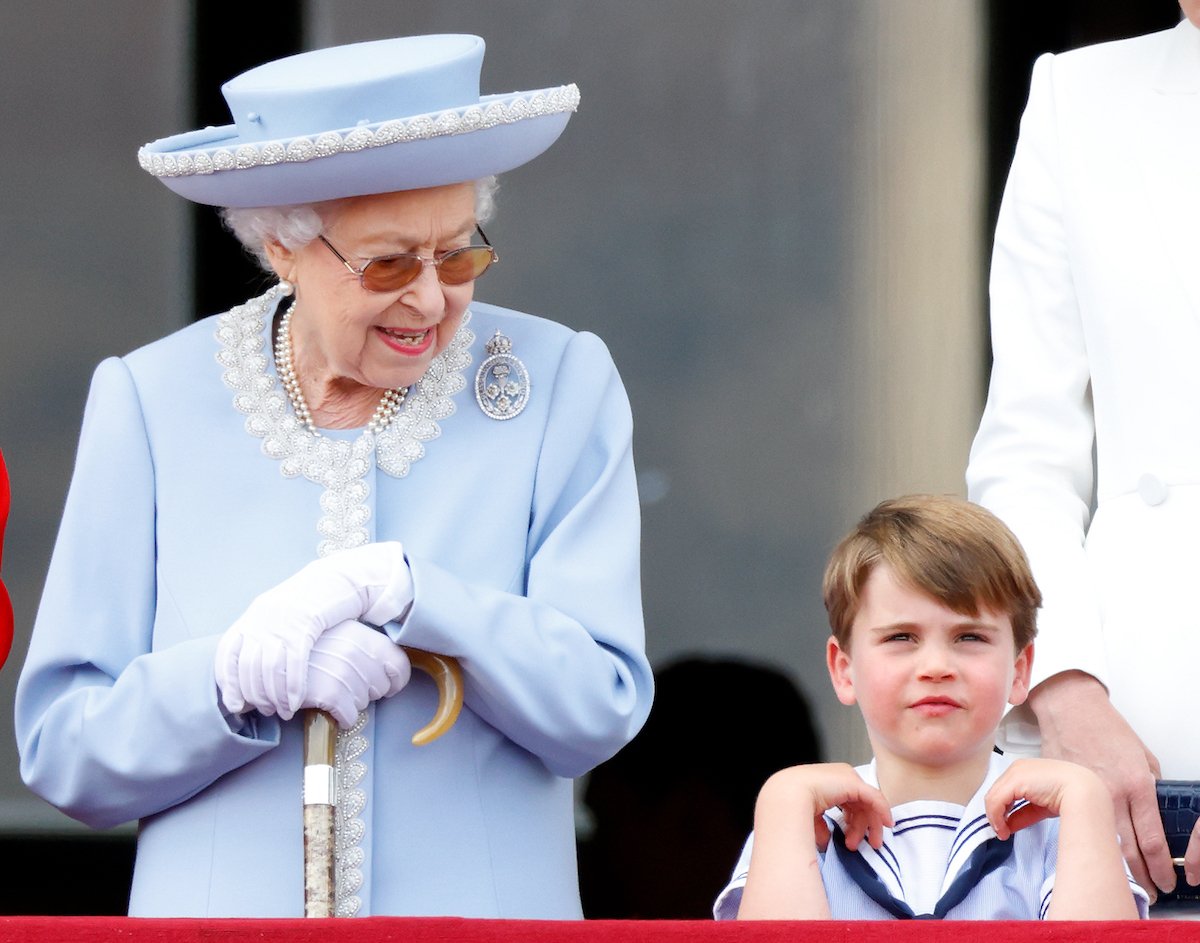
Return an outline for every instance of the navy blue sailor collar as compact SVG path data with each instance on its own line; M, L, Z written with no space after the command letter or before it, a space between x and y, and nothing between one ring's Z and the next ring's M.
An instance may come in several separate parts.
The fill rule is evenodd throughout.
M917 914L907 900L897 855L889 845L893 838L893 829L885 828L883 845L877 851L864 840L856 851L849 850L845 843L845 820L840 808L830 809L825 815L832 837L832 849L849 876L872 899L898 919L942 919L988 874L1010 858L1014 847L1012 839L1001 841L987 819L984 802L987 791L1012 761L993 754L983 782L969 801L957 825L941 886L938 901L932 913ZM868 764L855 770L866 783L879 788L875 764L874 760ZM903 831L898 821L897 832Z

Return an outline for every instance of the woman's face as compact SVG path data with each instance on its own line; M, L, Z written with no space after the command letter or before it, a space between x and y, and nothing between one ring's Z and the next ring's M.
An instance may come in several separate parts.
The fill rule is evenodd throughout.
M1181 10L1188 20L1194 25L1200 28L1200 0L1180 0Z
M392 292L369 292L319 238L293 252L273 243L265 247L278 274L295 285L296 306L291 325L294 356L300 377L328 384L382 389L409 386L421 378L436 355L446 348L457 330L473 294L473 283L451 286L440 283L435 267L426 265L415 280ZM326 239L358 270L373 257L410 251L429 258L470 243L475 227L475 186L469 182L441 187L351 198L323 206Z

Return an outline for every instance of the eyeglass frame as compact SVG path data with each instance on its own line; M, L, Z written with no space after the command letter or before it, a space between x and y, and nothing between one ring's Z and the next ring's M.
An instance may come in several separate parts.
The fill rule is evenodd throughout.
M365 261L361 269L355 269L348 259L321 233L316 237L331 251L350 273L358 277L361 287L365 290L374 293L384 293L403 289L419 279L426 266L433 265L437 271L439 284L454 286L472 282L500 260L498 254L479 224L476 224L475 230L484 242L484 246L464 246L449 250L441 256L426 257L416 253L394 253L370 258ZM373 262L401 258L417 259L421 264L421 269L411 279L392 289L373 289L366 286L364 280L365 272ZM446 283L440 279L440 266L445 259L460 251L469 248L486 248L490 250L492 258L487 267L474 278L460 283Z

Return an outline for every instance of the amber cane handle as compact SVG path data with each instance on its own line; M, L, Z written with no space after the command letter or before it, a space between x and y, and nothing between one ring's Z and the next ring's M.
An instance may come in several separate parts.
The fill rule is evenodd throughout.
M336 722L330 714L317 708L304 711L304 772L303 797L304 881L305 917L333 917L334 895L336 777L334 759L337 731Z
M417 746L427 745L447 732L459 716L463 702L463 683L461 667L453 657L405 647L405 651L413 667L429 675L437 687L439 694L438 707L432 720L412 736L412 743Z

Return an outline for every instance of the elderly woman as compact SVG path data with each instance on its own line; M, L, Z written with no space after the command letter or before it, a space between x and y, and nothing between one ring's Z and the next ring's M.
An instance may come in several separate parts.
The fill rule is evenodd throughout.
M72 485L16 702L22 775L32 789L68 814L98 828L138 819L138 846L131 915L295 916L303 912L300 710L321 707L338 718L337 913L578 918L571 780L619 750L640 728L652 698L639 599L639 529L627 398L606 348L595 336L473 300L474 282L497 258L479 225L491 204L495 174L530 160L556 140L578 100L575 86L479 98L483 42L474 36L414 37L321 50L259 66L224 86L236 124L160 140L142 149L142 165L188 199L226 207L227 222L279 279L263 295L98 368L90 392ZM454 727L433 745L414 748L409 737L433 713L437 690L423 674L411 678L403 646L456 657L464 673L465 708Z

